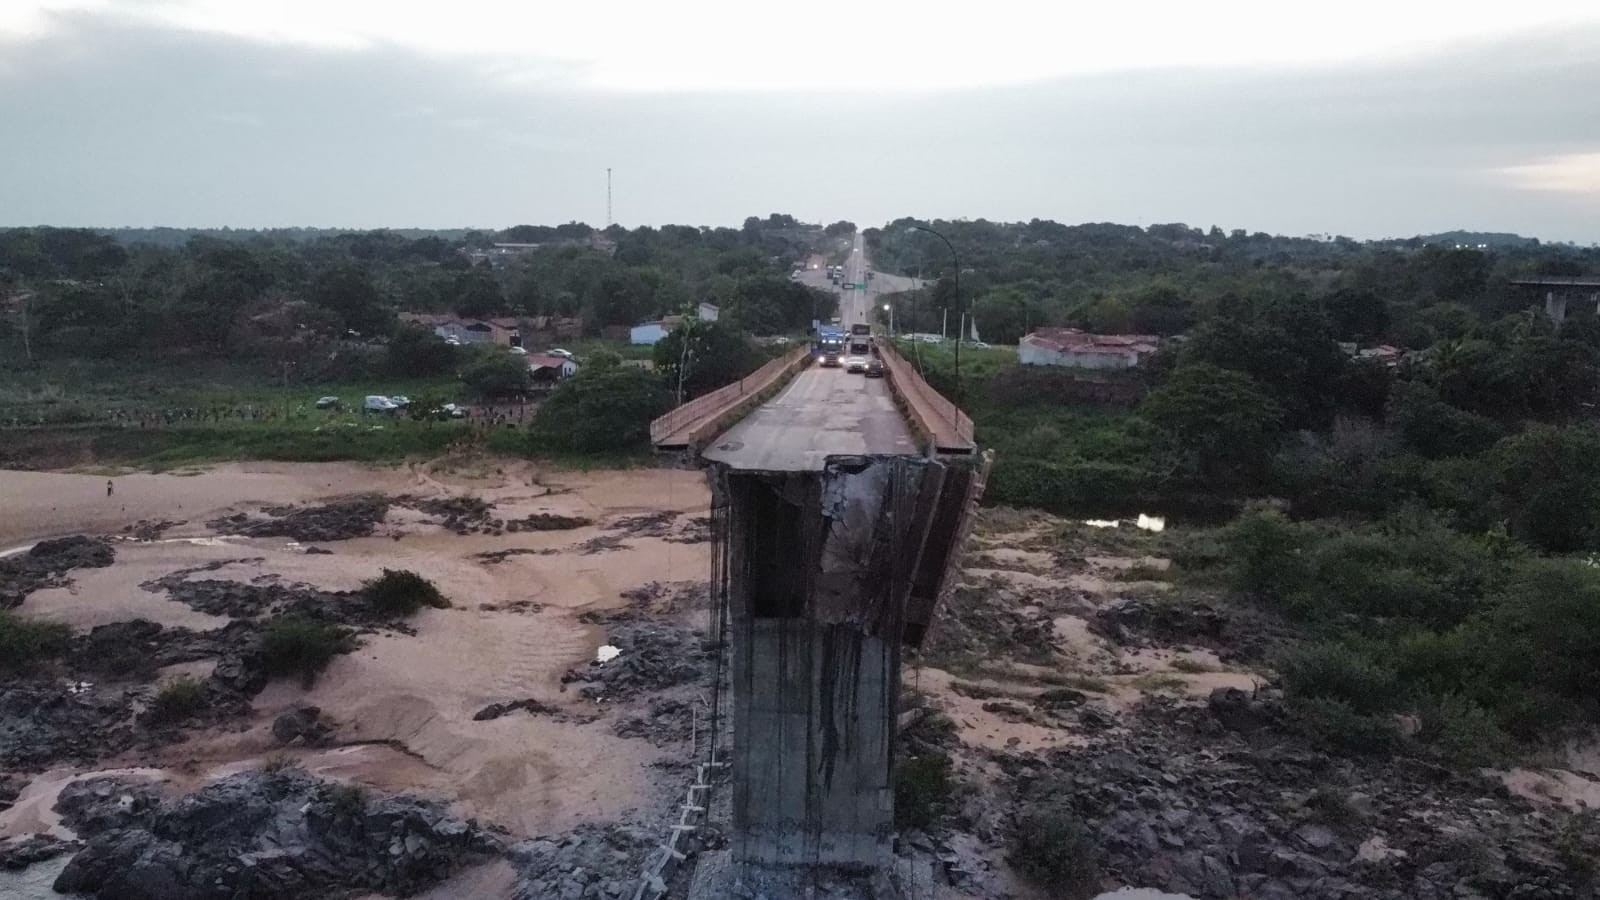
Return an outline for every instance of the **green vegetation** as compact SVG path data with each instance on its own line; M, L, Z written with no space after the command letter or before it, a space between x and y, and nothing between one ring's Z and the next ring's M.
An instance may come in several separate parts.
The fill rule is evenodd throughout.
M723 323L691 320L669 334L654 346L653 364L663 383L676 398L681 392L682 399L691 399L736 380L759 367L766 359L745 335Z
M328 799L335 814L353 818L362 816L366 811L369 797L361 785L354 784L343 784L328 787Z
M1350 749L1383 750L1396 746L1395 715L1411 715L1421 722L1416 741L1450 759L1469 763L1497 758L1517 745L1557 737L1569 729L1600 724L1600 703L1591 687L1600 676L1600 569L1583 559L1541 558L1503 533L1480 535L1459 532L1423 516L1398 516L1367 526L1293 522L1277 512L1252 512L1228 528L1225 539L1231 586L1277 609L1306 628L1310 641L1277 661L1288 696L1312 732Z
M12 674L27 674L45 660L64 652L70 640L71 632L67 625L27 620L10 611L0 609L0 671Z
M532 382L530 370L525 362L512 353L484 353L464 368L461 374L461 382L475 398L490 400L523 395L530 389Z
M524 451L585 454L623 453L649 448L649 422L670 407L669 397L660 380L654 374L634 368L616 366L589 368L562 382L546 401L529 432Z
M1051 895L1069 900L1085 900L1098 892L1099 872L1092 838L1079 817L1065 801L1057 799L1024 807L1011 832L1008 857L1020 872L1050 889Z
M346 628L298 616L282 616L268 622L263 632L261 643L262 664L269 675L275 677L298 677L308 689L334 657L354 648L353 638Z
M151 701L148 710L149 717L155 722L167 724L179 722L200 711L206 704L206 689L202 681L189 677L181 677L162 687Z
M940 752L931 752L921 755L897 760L895 771L895 826L901 829L913 828L926 830L946 812L952 800L956 785L952 775L952 761L948 755Z
M440 609L450 607L450 603L433 583L420 575L407 570L393 570L384 568L380 576L364 582L361 592L364 599L375 610L386 615L410 616L425 607Z

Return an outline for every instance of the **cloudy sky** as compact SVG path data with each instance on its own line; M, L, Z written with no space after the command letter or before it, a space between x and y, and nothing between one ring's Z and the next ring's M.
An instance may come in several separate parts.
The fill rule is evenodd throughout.
M1135 0L1103 4L1002 0L816 0L788 6L740 0L580 3L492 0L415 3L404 0L3 0L0 4L0 224L251 226L494 226L605 220L606 167L614 169L615 219L622 224L730 224L778 210L817 222L845 218L872 225L899 216L1212 224L1291 234L1406 235L1457 228L1515 232L1587 244L1600 240L1600 1L1354 0L1326 3Z

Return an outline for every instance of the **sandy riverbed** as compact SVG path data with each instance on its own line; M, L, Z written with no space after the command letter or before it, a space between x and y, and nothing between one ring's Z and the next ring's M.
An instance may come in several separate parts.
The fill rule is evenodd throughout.
M141 766L179 790L260 763L275 752L269 727L276 714L297 704L314 703L338 723L341 748L288 751L311 771L394 791L408 790L449 799L459 811L528 835L622 816L682 787L651 767L664 753L646 741L618 739L606 718L588 723L522 715L475 723L473 713L492 702L530 697L578 713L594 712L559 683L563 672L592 658L604 635L600 627L578 621L582 612L622 605L621 592L652 582L704 580L709 564L706 545L630 536L622 548L587 554L574 550L618 516L670 511L703 516L710 498L700 474L684 471L543 472L527 463L492 462L474 469L316 464L231 464L189 474L119 475L108 499L103 475L0 471L0 549L67 533L117 533L135 521L178 521L158 541L118 543L115 565L75 572L69 585L36 591L19 611L27 617L64 622L79 630L136 617L203 630L222 626L227 619L200 613L140 584L175 571L209 563L223 564L199 577L247 581L278 580L330 589L352 589L385 567L411 569L435 581L454 605L448 610L426 610L413 620L417 635L369 634L357 652L338 658L309 692L292 682L275 682L256 698L249 728L200 732L153 755L102 761L105 767ZM223 514L366 491L430 496L473 495L496 504L495 515L511 518L539 511L592 518L595 526L562 531L456 535L397 508L372 537L324 543L332 555L310 555L288 538L215 538L204 523ZM57 769L38 776L21 804L0 814L0 839L47 826L53 793L83 769ZM515 548L558 552L515 556L493 565L474 554Z

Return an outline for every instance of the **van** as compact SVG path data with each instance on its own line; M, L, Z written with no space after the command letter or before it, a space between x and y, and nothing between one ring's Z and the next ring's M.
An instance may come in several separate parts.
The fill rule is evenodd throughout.
M400 406L383 395L369 395L364 398L362 410L366 413L393 413L399 410Z

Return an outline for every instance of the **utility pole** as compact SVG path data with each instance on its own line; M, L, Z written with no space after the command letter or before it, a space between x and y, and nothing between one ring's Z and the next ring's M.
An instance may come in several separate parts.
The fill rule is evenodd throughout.
M942 316L941 323L941 342L948 339L948 306L941 309Z
M31 349L31 324L29 314L29 308L33 292L25 288L19 294L23 343L28 365L32 366L34 361Z
M612 167L606 167L607 177L606 224L608 228L614 223L612 201Z

